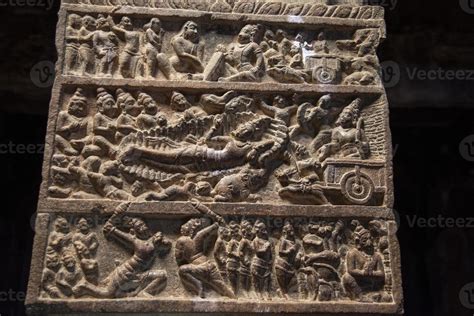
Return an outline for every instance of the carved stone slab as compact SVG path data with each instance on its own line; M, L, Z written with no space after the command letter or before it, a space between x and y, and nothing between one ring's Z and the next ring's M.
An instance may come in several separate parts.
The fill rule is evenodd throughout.
M393 207L391 144L386 96L378 73L380 64L375 52L385 33L382 8L351 3L338 4L309 1L202 0L71 0L62 2L57 33L58 60L51 104L34 250L27 304L30 314L155 313L288 314L402 314L400 263Z

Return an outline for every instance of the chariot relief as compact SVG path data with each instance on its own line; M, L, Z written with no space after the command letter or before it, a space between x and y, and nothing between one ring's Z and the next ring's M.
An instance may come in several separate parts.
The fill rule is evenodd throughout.
M393 208L392 159L387 100L379 75L380 65L375 51L386 35L382 7L336 1L194 0L64 0L59 14L57 75L52 96L27 306L30 314L107 313L147 314L160 313L210 313L231 315L268 314L363 314L369 310L374 313L392 315L402 313L400 262Z

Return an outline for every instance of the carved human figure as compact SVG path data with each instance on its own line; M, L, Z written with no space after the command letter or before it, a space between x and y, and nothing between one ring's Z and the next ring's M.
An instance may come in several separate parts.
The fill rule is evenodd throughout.
M96 252L98 248L99 244L96 233L91 231L91 225L89 221L85 218L81 217L77 222L76 226L77 230L72 236L72 242L80 241L81 243L85 245L90 252L92 256L95 256Z
M53 231L49 234L48 241L48 248L53 249L57 253L61 253L63 249L64 249L70 245L71 241L70 226L68 220L62 216L58 216L54 221L53 226Z
M74 296L74 287L81 282L84 281L84 275L77 263L75 255L71 250L65 250L62 255L62 265L61 267L56 275L56 284L59 289L64 296L69 297Z
M99 15L96 21L97 29L94 33L93 38L94 49L97 59L97 67L98 65L97 73L104 76L108 77L112 77L115 71L117 60L118 43L118 39L114 32L112 32L112 28L113 22L111 17L106 18L102 15Z
M227 255L227 244L229 243L231 236L230 230L228 226L220 226L218 230L218 237L215 244L214 249L214 257L215 261L223 279L227 281L227 271L226 267Z
M138 130L137 121L137 116L142 112L143 108L130 93L126 92L121 89L117 89L116 93L117 95L117 106L121 109L121 113L117 119L117 131L116 138L117 142L121 141L123 137L129 134Z
M275 261L275 267L276 277L279 287L278 294L285 299L289 299L288 294L291 282L294 278L296 274L297 256L300 250L300 248L296 241L294 229L290 221L286 220L282 230L282 236L280 239L278 247L278 255Z
M167 273L163 270L150 270L157 256L163 256L167 254L171 247L171 242L163 236L162 232L152 233L145 222L139 218L127 218L122 216L124 212L128 209L128 204L121 204L116 210L113 216L107 221L103 227L104 234L108 237L116 241L119 245L124 245L132 250L133 255L118 266L104 279L100 286L96 286L87 282L80 283L74 290L77 296L82 296L87 295L100 298L112 298L130 296L153 297L157 295L166 287L167 281ZM124 231L119 228L116 223L117 219L128 227L128 231Z
M100 158L96 156L91 156L81 161L79 159L75 159L68 169L70 173L74 178L78 186L78 191L74 193L71 197L81 199L90 199L98 197L98 193L88 173L94 173L98 172L101 164Z
M52 248L48 248L45 257L45 267L43 271L42 278L41 282L42 288L47 295L51 298L59 298L63 297L63 296L56 283L56 275L59 270L61 266L61 262L59 254L55 252Z
M160 71L166 79L170 79L171 73L171 66L170 62L168 58L165 54L161 52L162 46L162 40L164 33L163 29L161 27L161 21L157 18L152 18L149 23L144 25L144 31L145 31L143 39L145 44L144 51L146 60L145 75L146 77L156 78L158 74L158 71Z
M91 75L95 73L95 59L93 47L93 36L96 29L96 22L94 18L90 15L86 15L82 17L82 26L79 31L78 35L80 39L79 56L79 63L78 73L83 76L86 75Z
M183 26L180 32L170 40L175 54L170 60L172 65L177 72L194 74L203 72L204 68L202 64L202 60L204 51L204 46L200 39L197 22L187 21Z
M362 100L358 98L342 110L335 124L337 126L331 130L331 141L321 147L318 154L319 161L323 161L330 156L347 157L365 159L369 156L370 152L369 144L365 135L363 127L363 121L360 117L360 113Z
M101 196L114 200L129 200L133 197L127 192L123 190L123 181L120 175L119 165L117 161L111 160L112 161L107 161L101 164L99 172L88 172L88 176L91 182L96 190Z
M317 39L313 42L312 47L313 45L313 51L316 53L323 54L327 54L329 53L329 49L328 42L326 36L327 35L323 32L320 32L317 37Z
M176 117L177 117L181 120L187 121L197 117L203 117L208 115L201 107L192 105L183 94L178 92L174 91L171 96L170 101L170 106L174 111L183 113L176 113Z
M253 286L259 298L263 300L271 300L271 293L270 295L271 288L272 276L273 254L273 246L271 241L270 241L265 223L261 220L257 220L254 226L255 233L255 237L252 244L255 255L252 260L251 269Z
M260 81L265 73L265 63L263 53L259 45L254 41L254 37L258 29L257 25L247 25L242 28L237 37L237 42L230 44L227 50L226 63L231 67L226 67L226 71L228 74L219 78L219 81L232 81L236 82L240 81L249 82L253 82Z
M89 109L88 108L87 99L83 94L83 90L78 87L74 94L70 99L67 106L67 109L59 112L55 138L56 146L64 155L74 156L78 155L87 141L88 113Z
M201 219L194 218L190 220L181 226L181 235L176 242L175 247L175 255L178 266L178 273L182 283L187 290L201 298L205 298L204 286L206 285L221 295L231 298L235 298L234 294L224 281L216 265L206 254L206 246L216 235L219 227L219 223L215 222L205 228ZM194 207L203 213L208 214L212 213L208 208L199 203L193 203ZM214 216L214 220L218 220L223 225L225 225L224 220L218 216Z
M260 108L264 114L268 115L283 122L287 126L289 126L291 117L295 114L298 108L298 105L290 105L287 99L281 95L278 95L274 97L272 105L267 105L262 99L259 103Z
M347 271L342 278L342 284L347 293L352 300L366 301L373 302L378 295L375 292L383 290L385 279L385 274L382 256L374 249L373 240L370 231L359 225L354 233L354 238L356 247L349 250L346 257L346 265Z
M226 261L226 267L228 279L235 295L238 295L239 289L239 277L240 259L239 244L241 236L240 235L240 226L236 221L231 221L228 226L230 231L230 239L226 247L227 258Z
M81 17L76 14L69 14L66 28L65 41L66 39L65 52L65 68L68 73L76 73L79 63L79 50L80 44L78 39L79 31L81 24Z
M90 231L90 225L87 219L81 217L76 224L77 231L72 235L72 242L77 254L80 261L80 265L87 281L97 285L99 274L98 263L95 257L97 250L99 245L97 237L95 233Z
M107 157L114 158L116 153L115 142L115 138L117 131L117 117L119 110L112 95L103 88L97 88L97 112L94 116L93 121L93 132L92 141L84 149L82 154L87 157L93 155L101 157Z
M303 161L297 161L298 168L292 168L294 167L279 171L275 174L282 187L282 188L277 191L280 197L293 203L312 205L322 205L329 204L321 185L320 178L314 169L320 168L320 165L312 159L308 159Z
M51 197L58 198L64 198L69 197L72 192L71 182L72 178L70 173L68 169L69 162L67 160L65 165L58 165L54 163L55 157L61 156L66 157L65 155L59 154L55 154L52 159L51 174L51 180L52 182L48 188L48 193Z
M140 56L140 46L141 32L133 30L133 26L130 18L126 16L123 16L119 24L112 27L112 31L117 35L119 39L123 41L125 44L119 55L119 72L123 78L134 78L137 73L137 68Z
M196 183L192 182L186 182L182 185L174 184L166 188L159 192L148 192L141 197L148 201L187 201L196 198L202 199L209 200L209 196L212 188L208 182L200 181Z
M137 101L138 105L143 108L142 113L139 114L137 118L137 127L142 130L149 130L155 128L159 126L166 126L167 122L166 117L158 112L158 107L155 101L151 97L151 96L145 93L141 92L138 96Z
M241 285L241 292L245 297L249 297L252 283L251 274L251 266L254 253L252 242L254 236L253 231L253 227L250 221L243 219L241 222L241 233L242 237L239 243L240 269L239 269Z

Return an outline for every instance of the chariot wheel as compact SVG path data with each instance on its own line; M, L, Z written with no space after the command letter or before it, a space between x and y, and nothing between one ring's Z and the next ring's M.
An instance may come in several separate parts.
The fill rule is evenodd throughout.
M332 83L336 80L336 76L337 76L336 70L326 67L318 67L320 68L316 68L313 72L313 80L323 84L328 84Z
M368 203L371 199L375 190L375 186L371 178L367 175L359 171L357 166L355 171L351 171L347 173L342 177L341 182L341 189L342 193L346 199L352 203L359 205L364 205Z

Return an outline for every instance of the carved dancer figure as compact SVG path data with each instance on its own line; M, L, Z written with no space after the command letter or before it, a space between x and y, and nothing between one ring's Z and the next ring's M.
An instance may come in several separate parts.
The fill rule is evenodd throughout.
M114 73L117 61L118 39L114 32L112 32L112 28L113 22L110 16L106 19L103 15L99 15L96 21L97 29L94 33L93 37L93 41L95 53L97 57L97 62L98 66L97 73L104 76L108 77L112 77Z
M385 274L382 256L374 248L372 237L370 231L359 225L354 233L356 248L348 251L346 258L346 265L347 271L342 278L342 283L347 293L352 300L365 301L373 302L378 300L377 294L372 293L383 289L385 281Z
M227 245L231 238L231 234L230 229L226 226L220 226L218 230L218 237L215 244L214 251L214 258L221 275L224 280L228 280L227 275L226 263L227 259Z
M157 296L166 286L167 282L167 273L163 270L150 270L157 256L163 256L167 254L171 247L171 242L165 238L161 232L152 233L145 222L139 218L126 218L121 216L128 209L129 203L124 203L117 208L114 214L106 223L103 228L104 233L107 237L115 240L121 245L125 245L133 250L133 256L122 263L110 273L100 286L96 286L86 282L81 283L73 289L77 296L89 295L94 297L103 298L130 297L136 296L149 297ZM127 232L120 229L115 222L119 218L122 222L126 222L126 227L129 227Z
M79 31L81 24L81 17L76 14L69 14L65 37L66 42L65 49L65 66L67 73L76 73L79 63L79 50L80 44L78 39Z
M152 18L149 23L145 24L144 27L145 34L144 35L144 41L145 45L144 49L146 61L145 74L146 77L156 78L159 70L163 74L166 79L170 79L171 73L171 66L170 62L168 58L165 54L161 52L162 46L162 40L164 33L161 27L161 21L157 18Z
M158 107L155 101L148 94L141 92L138 96L137 101L138 105L143 109L142 113L137 117L137 127L142 130L149 130L155 128L159 126L167 126L167 120L165 116L158 113Z
M367 159L370 153L370 148L363 127L363 120L359 117L360 113L362 100L358 98L344 108L336 122L336 127L332 130L330 142L321 147L318 154L319 161L323 161L330 156L343 157L350 157L354 158Z
M82 26L79 31L78 34L81 42L78 53L79 53L79 63L78 73L83 76L87 75L91 75L95 73L95 59L93 47L93 36L96 29L96 22L94 18L86 14L82 19Z
M238 223L234 221L231 221L228 226L230 231L231 238L227 244L226 251L227 254L226 267L228 279L235 295L237 295L239 290L239 273L240 261L239 242L241 237L240 234L240 227Z
M172 65L177 72L193 74L202 73L204 69L201 61L203 57L204 50L204 46L202 42L200 42L200 36L198 30L198 25L192 21L187 21L183 26L179 33L171 39L171 45L176 55L170 59Z
M231 298L236 298L231 289L227 286L220 273L217 267L206 254L206 245L216 234L220 225L224 226L225 222L223 218L213 212L198 202L193 202L193 206L201 212L210 216L216 222L204 228L201 219L192 219L185 223L181 228L181 235L176 242L175 247L175 255L178 266L178 273L183 284L186 289L201 298L205 298L204 285L208 286L221 295Z
M259 45L253 40L259 27L255 25L246 25L240 31L237 38L237 43L231 44L228 48L228 52L226 55L226 61L227 65L226 70L227 74L219 78L219 81L231 81L236 82L240 81L249 82L253 82L260 81L265 73L265 63L263 53Z
M289 299L288 294L291 282L294 278L296 274L296 270L297 262L296 257L300 250L299 246L296 242L294 229L291 223L287 220L284 225L282 231L282 236L280 239L278 247L278 255L275 261L275 268L276 276L279 287L278 294L285 299Z
M93 122L93 131L94 135L92 136L91 143L86 146L83 151L83 156L88 157L93 155L101 157L107 157L114 158L116 153L115 143L115 139L117 131L117 115L119 114L119 110L112 95L102 88L97 88L97 101L96 101L98 112L94 115Z
M272 105L267 105L264 101L260 100L259 104L260 108L264 114L279 120L283 122L287 126L289 126L291 117L295 114L298 108L298 105L292 105L290 106L288 101L284 96L278 95L274 97Z
M87 140L88 112L87 98L83 94L82 88L78 88L72 97L71 97L67 106L67 110L60 111L58 116L56 133L55 138L56 146L64 155L74 156L78 155Z
M251 266L252 280L255 290L260 299L265 300L271 300L271 294L270 296L272 277L273 253L273 246L269 238L265 223L258 219L254 226L255 234L256 236L253 241L252 244L255 255L253 258Z
M239 243L240 269L239 269L241 284L241 291L245 297L249 297L251 288L251 265L254 254L253 246L252 241L254 237L253 231L253 227L250 221L243 219L241 222L241 231L242 237Z
M121 113L117 120L117 131L116 138L117 142L121 141L123 137L129 134L138 130L137 121L137 116L141 113L143 109L141 105L137 103L135 99L130 93L126 92L121 89L117 89L116 93L117 95L117 106L121 109Z
M125 44L119 56L119 72L123 78L134 78L137 73L137 67L139 60L141 56L140 50L140 46L141 32L133 30L133 26L129 17L124 16L118 25L112 27L112 30Z
M75 257L74 253L70 250L63 251L62 260L62 265L61 267L56 275L56 284L59 289L64 296L68 297L75 296L74 291L74 287L80 283L84 281L85 277L82 271L78 266Z

